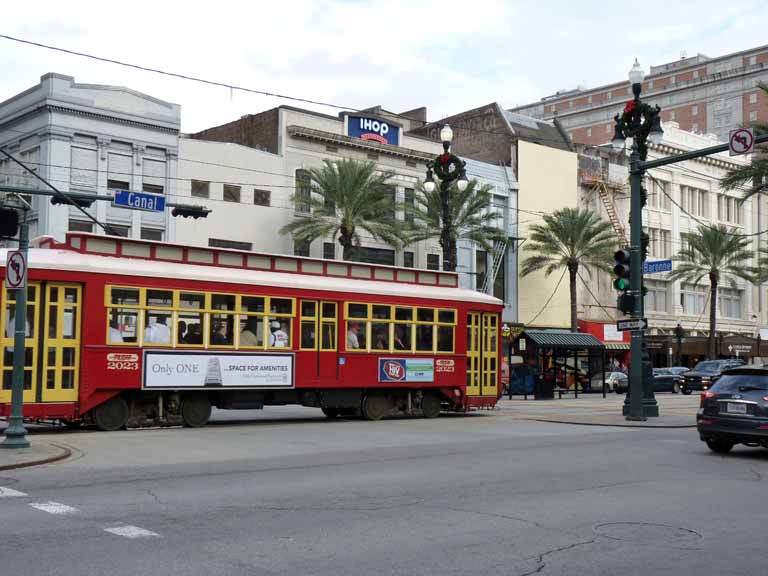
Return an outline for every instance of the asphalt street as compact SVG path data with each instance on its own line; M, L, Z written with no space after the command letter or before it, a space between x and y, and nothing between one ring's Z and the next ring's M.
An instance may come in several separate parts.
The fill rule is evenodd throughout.
M279 407L252 415L237 413L203 430L161 429L108 433L55 433L56 441L73 449L73 457L54 464L0 473L0 574L73 575L225 575L504 574L622 574L765 574L768 556L765 545L768 450L739 448L726 457L711 454L692 429L637 429L556 424L521 420L512 409L435 419L403 418L372 422L323 419L317 410Z

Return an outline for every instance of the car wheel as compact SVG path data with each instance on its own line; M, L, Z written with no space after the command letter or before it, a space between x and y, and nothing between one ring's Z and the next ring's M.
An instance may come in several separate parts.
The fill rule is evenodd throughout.
M734 445L733 443L720 439L707 439L706 443L710 450L716 453L721 454L725 454L731 451Z
M682 389L682 394L685 395L691 395L692 391L689 389L685 387L683 388Z
M674 394L680 394L681 390L680 386L678 383L674 383L673 386L672 390Z

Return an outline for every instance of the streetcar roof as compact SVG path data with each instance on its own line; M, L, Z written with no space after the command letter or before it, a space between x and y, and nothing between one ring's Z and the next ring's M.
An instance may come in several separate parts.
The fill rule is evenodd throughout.
M158 277L208 282L239 284L321 291L387 295L391 296L472 302L490 305L503 306L502 301L488 294L462 288L360 279L346 277L318 276L307 274L201 265L83 253L68 249L50 248L29 248L29 269L41 269L100 274L111 276L131 276L153 278ZM5 267L8 249L0 249L0 266Z

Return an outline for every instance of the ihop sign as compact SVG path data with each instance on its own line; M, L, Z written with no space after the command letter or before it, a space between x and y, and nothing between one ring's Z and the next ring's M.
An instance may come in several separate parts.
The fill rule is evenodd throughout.
M379 119L362 116L348 116L348 136L368 140L373 140L383 144L398 145L400 127L386 122Z

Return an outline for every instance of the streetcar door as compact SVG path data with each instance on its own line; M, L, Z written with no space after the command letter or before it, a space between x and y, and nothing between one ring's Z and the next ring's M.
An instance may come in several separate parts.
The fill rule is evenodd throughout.
M498 396L498 314L492 313L483 313L482 318L482 368L481 391L481 396Z
M490 313L469 312L467 320L467 384L466 395L471 396L498 396L498 314Z
M481 353L482 343L480 327L482 314L474 312L469 312L467 320L467 375L466 394L469 396L480 396L481 369Z
M38 354L37 337L40 329L39 322L39 301L41 288L39 282L29 282L27 290L27 311L25 349L24 385L23 403L35 402L35 384L37 380ZM3 304L0 310L0 325L2 329L0 344L2 351L0 358L0 370L2 370L2 384L0 388L0 403L10 403L12 390L13 359L15 320L15 291L7 290L3 281L2 290L2 300Z
M304 373L313 374L320 382L337 381L337 375L338 312L339 307L337 302L314 300L300 300L300 350L312 366L310 370Z
M82 286L73 284L47 283L44 292L44 320L42 330L43 341L42 350L42 402L73 402L77 400L79 378Z

